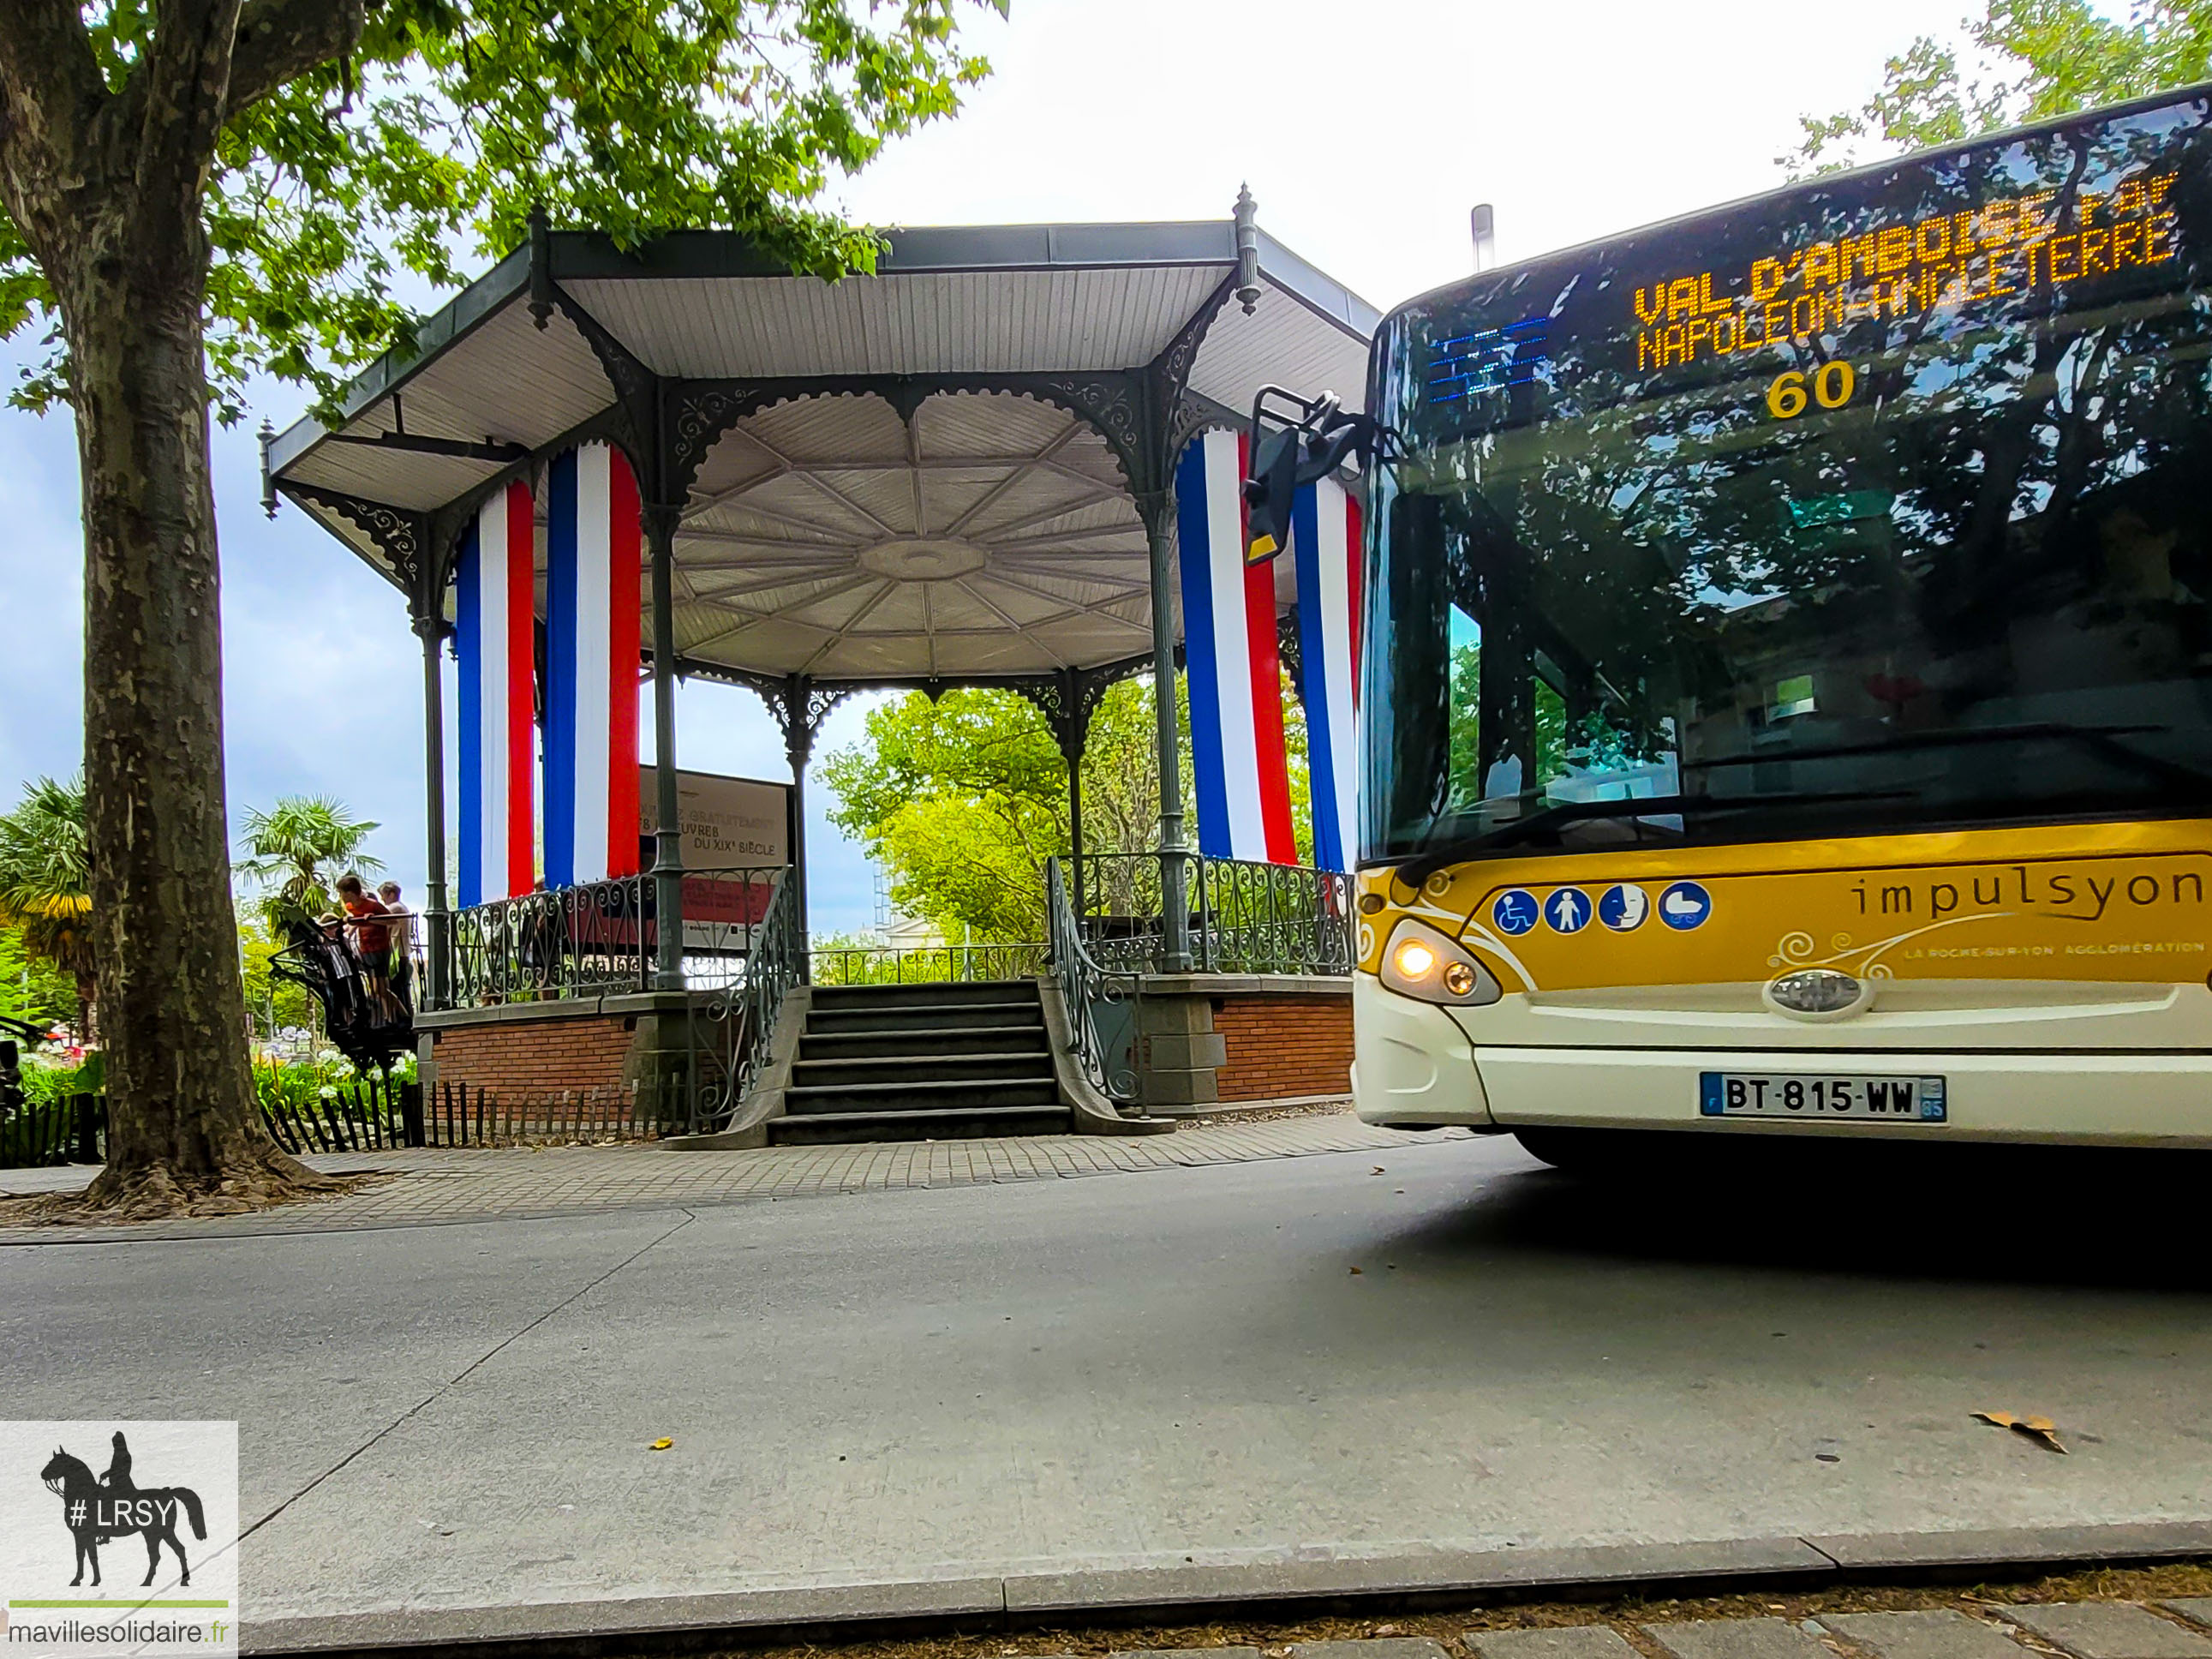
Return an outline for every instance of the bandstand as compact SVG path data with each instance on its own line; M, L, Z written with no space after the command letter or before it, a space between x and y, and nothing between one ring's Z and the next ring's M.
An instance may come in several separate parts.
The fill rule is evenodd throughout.
M1174 700L1157 698L1160 823L1153 853L1097 856L1084 850L1079 769L1092 713L1108 685L1137 673L1170 686L1185 653L1182 594L1210 592L1191 548L1234 499L1218 440L1205 505L1191 501L1206 434L1237 429L1261 385L1333 389L1358 406L1376 311L1260 231L1248 196L1224 222L895 230L875 274L832 283L788 273L732 234L677 234L634 250L546 224L349 388L338 421L264 435L267 504L295 503L400 591L423 649L428 878L425 1067L513 1090L616 1086L653 1091L671 1126L751 1144L799 1089L809 986L803 795L793 810L788 868L684 869L678 825L675 684L687 677L749 688L779 724L799 792L827 712L863 689L1000 687L1037 704L1068 763L1075 857L1053 864L1050 949L1004 973L1036 978L1059 1102L1073 1127L1117 1131L1215 1100L1340 1093L1350 1047L1342 873L1200 854L1186 827ZM1237 640L1295 670L1317 605L1288 557L1257 577ZM1232 750L1224 810L1219 733L1201 740L1201 811L1242 811ZM628 843L643 702L655 733L644 847ZM445 746L459 729L460 894L449 888ZM462 708L443 707L440 652L461 657ZM544 872L535 868L533 814L543 807Z

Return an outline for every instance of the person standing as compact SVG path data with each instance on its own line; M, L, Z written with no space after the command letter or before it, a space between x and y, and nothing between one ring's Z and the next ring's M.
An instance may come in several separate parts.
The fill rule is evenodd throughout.
M338 879L335 889L344 908L368 986L384 1020L404 1019L404 1014L390 988L392 928L390 923L374 919L390 915L382 900L368 893L359 875L349 872Z
M394 920L388 930L392 944L392 984L396 994L411 1007L413 982L416 976L416 955L418 946L414 913L404 905L400 884L388 879L379 885L377 896Z

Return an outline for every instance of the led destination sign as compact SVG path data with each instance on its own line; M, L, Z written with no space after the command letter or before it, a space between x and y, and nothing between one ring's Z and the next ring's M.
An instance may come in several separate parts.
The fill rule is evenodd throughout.
M1376 406L1405 409L1401 430L1430 429L1432 439L1595 417L1697 386L1717 370L1751 380L1750 405L1786 420L1871 395L1879 363L1884 407L1907 388L1899 372L1942 358L1961 368L1998 340L2120 306L2134 316L2174 306L2203 276L2205 220L2212 212L2212 96L2199 88L2149 104L1801 185L1474 279L1402 307L1393 325L1412 336ZM1914 380L1913 390L1932 394L1941 378ZM1829 362L1850 366L1815 382Z
M1832 334L1858 321L1890 319L2168 262L2179 252L2179 221L2171 202L2179 172L2172 169L2125 179L2108 194L2084 192L2068 205L2051 189L1991 200L1977 209L1934 214L1907 222L1875 222L1856 234L1759 255L1717 293L1714 270L1662 279L1632 289L1638 368L1662 368Z

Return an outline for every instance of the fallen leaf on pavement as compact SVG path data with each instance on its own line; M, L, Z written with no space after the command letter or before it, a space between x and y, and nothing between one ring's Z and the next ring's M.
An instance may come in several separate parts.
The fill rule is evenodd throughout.
M1363 1269L1356 1265L1348 1269L1351 1275L1359 1275L1363 1273Z
M2005 1411L1977 1411L1972 1414L1977 1419L1992 1425L2006 1428L2033 1440L2055 1452L2066 1455L2069 1449L2058 1439L2053 1420L2041 1416L2019 1417Z
M672 1438L662 1437L650 1443L649 1450L662 1451L671 1449L674 1445Z

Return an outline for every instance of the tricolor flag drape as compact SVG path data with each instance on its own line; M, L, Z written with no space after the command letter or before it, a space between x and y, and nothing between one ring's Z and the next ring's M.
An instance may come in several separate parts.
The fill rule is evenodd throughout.
M1315 865L1322 869L1349 872L1358 854L1355 661L1360 621L1361 538L1358 501L1332 478L1324 478L1298 490L1292 512L1292 544L1296 567L1303 701L1306 716Z
M467 907L530 891L533 884L534 536L532 495L527 483L516 481L486 501L463 538L456 578L456 642L459 688L459 903Z
M636 873L639 867L638 723L641 617L639 493L626 456L606 443L593 442L558 456L549 470L544 843L545 881L553 889Z
M1244 440L1234 432L1210 431L1192 441L1177 466L1178 534L1200 851L1210 855L1286 863L1297 861L1288 790L1273 563L1245 564L1245 514L1240 488L1244 469Z

